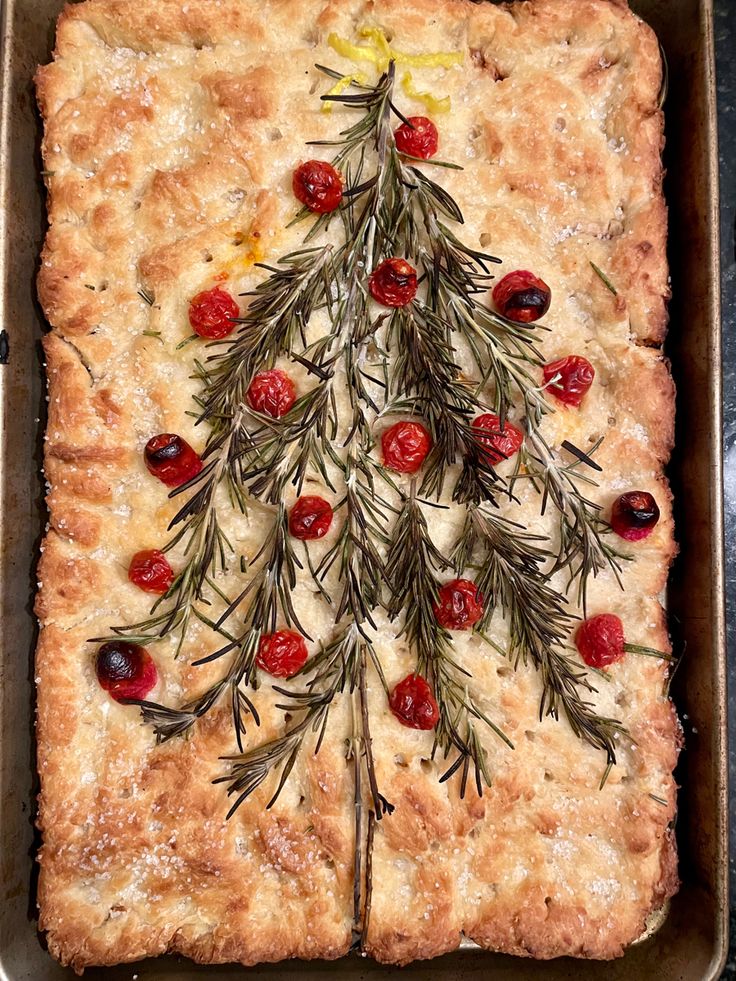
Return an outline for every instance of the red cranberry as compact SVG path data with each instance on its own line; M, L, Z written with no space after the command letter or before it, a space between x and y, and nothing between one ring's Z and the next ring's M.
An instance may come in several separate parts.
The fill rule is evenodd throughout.
M529 271L518 270L506 274L495 286L492 295L498 309L508 320L519 323L528 323L538 320L548 311L551 300L551 292L546 283Z
M306 540L320 539L329 531L333 517L333 510L329 502L318 496L305 495L297 499L289 514L289 530L291 535L297 539Z
M189 481L202 471L203 465L199 456L183 438L175 434L163 433L152 437L145 446L144 457L148 471L168 486L177 487Z
M158 676L156 666L146 648L134 643L122 640L117 640L102 644L98 649L95 660L95 668L98 681L101 687L110 693L111 697L117 701L123 701L129 699L143 699L156 684Z
M190 324L195 333L204 338L211 339L220 339L226 337L235 329L236 325L232 319L239 316L239 306L229 293L219 287L215 287L209 290L201 292L191 300L189 308L189 318Z
M431 448L432 442L430 434L421 424L410 421L403 421L395 424L383 432L381 441L382 447L383 461L386 467L396 472L403 473L414 473L419 470Z
M463 630L471 628L482 618L484 611L484 599L474 582L466 579L456 579L446 583L440 588L437 601L433 606L436 619L441 626L449 630Z
M144 591L157 594L165 594L173 583L174 573L163 552L155 549L138 551L131 560L128 571L128 577L130 581Z
M294 172L292 182L293 193L297 199L311 211L319 214L332 212L338 208L341 202L343 194L343 183L339 173L332 165L327 162L316 160L310 160L301 164Z
M390 257L378 265L369 278L369 290L373 298L382 305L396 308L405 306L413 300L417 291L417 279L416 270L402 258Z
M547 364L543 367L544 382L549 383L547 390L561 402L569 406L579 407L583 398L590 388L595 377L595 370L588 360L581 356L571 355Z
M654 497L650 493L643 491L630 491L617 498L612 507L610 524L615 533L627 541L638 541L649 536L659 520L660 512Z
M286 373L278 368L258 373L254 377L248 389L247 396L248 403L254 410L278 419L285 415L292 407L296 400L296 393L294 383Z
M305 641L302 635L289 630L281 630L270 634L263 635L260 640L256 661L258 667L275 677L282 678L290 678L301 669L307 661L308 653Z
M432 730L439 719L439 709L430 685L424 678L416 674L410 674L397 684L390 696L389 703L391 710L400 723L407 727L422 730Z
M398 127L394 134L396 148L401 153L423 159L429 159L436 154L438 147L438 132L434 123L426 117L420 116L408 117L408 122Z
M624 655L624 635L622 622L618 617L612 614L599 614L581 623L577 630L575 637L575 643L584 662L590 667L601 668L620 660Z
M522 445L524 437L522 432L508 421L501 428L501 422L498 414L488 413L477 417L472 423L472 428L488 462L494 466L503 461L512 457Z

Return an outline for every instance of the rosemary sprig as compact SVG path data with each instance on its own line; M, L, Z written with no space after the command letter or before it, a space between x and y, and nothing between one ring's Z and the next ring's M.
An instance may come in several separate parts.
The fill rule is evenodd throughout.
M453 500L462 503L486 500L495 501L498 493L505 490L505 483L490 463L470 425L474 416L484 409L477 394L478 384L462 378L461 370L454 360L454 352L447 334L446 323L424 304L416 302L411 307L397 310L391 318L387 335L387 345L395 351L391 379L391 389L394 394L404 393L404 398L397 398L386 408L390 411L416 411L426 420L433 439L432 449L424 465L424 477L419 493L439 497L443 489L447 468L456 462L458 456L462 461L462 469L453 489Z
M229 642L193 663L197 665L216 661L232 653L231 660L223 676L197 697L176 708L149 702L136 702L141 708L144 721L152 725L159 742L184 733L200 718L216 705L225 691L230 692L233 726L238 743L242 749L242 737L245 733L245 714L250 713L258 723L258 716L252 702L243 689L256 686L256 656L262 634L274 631L280 618L307 636L293 605L292 592L296 584L296 570L301 567L288 531L288 520L283 502L279 507L271 530L253 561L258 570L237 597L227 605L217 621L207 624L221 632L222 627L247 599L251 600L242 621L242 629L237 637L229 635Z
M565 607L562 597L550 586L542 566L552 557L543 544L546 539L525 532L517 525L483 507L468 509L464 526L455 544L451 557L456 574L460 575L472 563L477 569L475 581L486 602L485 613L477 628L485 640L495 610L500 610L508 621L509 641L507 650L501 651L512 661L514 668L531 663L540 675L542 690L539 711L540 720L547 716L557 719L564 713L575 735L606 753L606 766L615 764L615 734L626 732L618 721L598 715L584 695L596 692L584 670L562 650L574 620Z
M495 257L472 248L461 242L447 226L442 217L461 223L463 218L458 206L445 190L413 167L408 170L413 181L412 196L418 208L428 245L422 244L419 223L415 220L408 222L408 247L419 259L427 280L427 305L445 322L448 332L457 331L467 343L484 384L494 383L494 410L504 422L517 391L522 395L526 412L537 420L550 409L529 369L541 365L544 359L535 344L537 331L542 325L521 325L508 320L479 298L489 288L492 278L489 265L501 261Z
M211 605L206 593L205 586L210 594L220 591L213 579L228 569L228 558L234 551L219 523L215 499L217 488L226 479L231 504L245 514L247 501L238 482L233 475L233 462L241 451L236 439L241 432L240 419L243 413L241 408L236 414L233 427L222 431L209 444L203 456L205 467L192 481L172 492L172 496L188 491L194 491L172 520L169 527L178 528L162 550L169 551L185 540L184 554L187 561L165 594L154 603L150 617L131 625L114 627L113 634L141 643L152 643L175 631L179 634L176 656L181 652L192 616L204 623L212 625L201 609L202 605Z
M332 270L332 245L302 249L284 256L275 267L257 264L271 274L248 295L249 305L234 340L212 343L212 347L225 343L225 352L209 356L203 371L204 391L201 397L202 409L200 421L211 421L214 439L220 428L230 426L235 410L246 403L246 394L254 373L272 367L279 355L290 351L298 339L304 341L307 325L314 311L328 300L334 276Z
M446 780L459 770L461 775L460 794L464 797L471 764L478 793L482 794L483 784L491 785L491 775L486 752L476 727L478 721L482 722L513 749L511 742L480 707L470 689L471 675L454 660L450 635L437 621L433 608L438 595L439 585L435 572L448 564L429 538L426 520L413 491L405 500L394 527L386 568L390 591L387 612L392 621L405 609L405 621L399 636L405 635L417 654L419 673L428 678L433 687L441 715L435 730L435 748L442 752L446 760L456 753L440 780Z
M228 795L238 795L228 813L228 817L273 773L280 773L277 786L266 807L271 808L278 798L309 734L315 735L314 754L318 753L325 735L330 708L336 696L345 691L352 693L358 688L364 689L365 666L367 657L374 661L376 656L370 644L353 620L328 646L324 647L305 667L312 675L303 690L295 692L275 686L275 691L290 700L276 707L286 712L301 715L299 721L273 740L238 755L223 757L229 763L229 772L213 781L228 784ZM367 728L362 724L360 739L363 745L357 752L370 758L369 772L374 811L379 816L394 809L379 792L375 780ZM349 743L349 752L355 748Z
M375 628L371 612L378 605L385 575L385 566L377 547L388 542L384 529L389 521L390 504L376 493L373 471L364 448L349 450L345 466L346 495L344 501L345 520L335 542L322 559L316 571L321 580L336 563L342 588L335 607L335 623L339 621L349 611L359 626L366 622Z
M559 461L537 428L527 419L525 443L519 454L517 470L510 482L527 477L542 496L540 513L545 514L547 501L551 501L559 513L559 549L553 571L567 568L568 576L567 590L577 581L576 599L585 612L587 605L587 583L590 575L596 576L606 568L610 568L622 589L622 565L629 557L612 546L605 538L610 526L600 517L601 507L582 492L579 486L580 482L595 486L595 482L580 471L580 459L569 465ZM591 458L600 444L600 439L586 454Z

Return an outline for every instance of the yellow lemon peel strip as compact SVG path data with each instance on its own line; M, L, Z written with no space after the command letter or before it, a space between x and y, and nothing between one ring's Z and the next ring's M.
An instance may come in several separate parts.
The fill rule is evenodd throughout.
M333 32L329 34L327 41L328 45L339 54L347 59L356 62L367 61L379 67L379 54L373 46L355 44L339 36Z
M368 62L376 66L378 71L385 71L391 59L397 64L415 68L448 68L463 62L464 58L462 52L439 52L420 54L408 54L392 47L381 29L365 26L358 30L358 35L367 40L369 44L356 44L332 32L327 39L329 45L340 55L354 62ZM405 94L424 103L430 112L440 113L450 111L450 96L438 99L430 93L417 91L414 87L410 73L403 75L402 84ZM358 81L358 76L345 76L338 84L348 80L339 90L336 85L329 94L338 94L346 88L354 77Z
M342 76L326 94L329 95L339 95L349 87L351 83L355 82L362 85L368 84L367 76L364 73L359 72ZM332 111L332 104L329 102L323 102L321 109L322 112L329 113Z
M437 114L449 112L451 106L450 96L446 96L438 99L430 93L418 91L415 86L412 79L411 73L405 72L401 80L401 85L404 92L407 97L423 102L430 113Z

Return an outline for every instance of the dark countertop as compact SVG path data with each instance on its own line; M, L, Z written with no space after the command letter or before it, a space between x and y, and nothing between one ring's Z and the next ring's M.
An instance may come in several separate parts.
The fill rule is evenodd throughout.
M724 401L724 472L727 612L729 662L730 772L731 848L730 876L731 886L731 950L723 978L736 979L736 822L736 729L733 721L736 717L736 672L733 667L736 648L736 498L736 252L734 230L736 211L736 2L732 0L715 0L715 22L718 96L721 215L720 233L721 237Z

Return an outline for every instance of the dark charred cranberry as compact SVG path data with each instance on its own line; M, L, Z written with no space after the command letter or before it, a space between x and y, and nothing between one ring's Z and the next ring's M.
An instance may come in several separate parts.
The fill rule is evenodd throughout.
M492 294L497 307L501 314L509 320L519 323L528 323L538 320L548 311L551 300L551 292L546 283L529 271L517 270L507 274L495 285Z
M219 339L228 336L237 326L232 319L239 316L239 306L229 293L218 286L198 294L191 300L189 308L189 318L190 324L195 333L204 338L211 339Z
M293 537L303 540L313 540L322 538L329 530L333 517L333 510L329 502L318 496L305 495L297 499L289 514L289 531Z
M424 678L416 674L410 674L397 684L390 696L389 703L391 710L400 723L407 727L422 730L431 730L436 724L439 718L439 709L430 685Z
M385 306L398 308L406 305L414 299L417 291L417 277L415 269L403 259L395 257L391 257L379 264L369 278L369 290L373 298L379 303Z
M613 614L600 614L580 623L575 636L575 643L584 662L590 667L601 668L620 660L624 655L624 634L621 620Z
M163 552L155 549L138 551L131 560L128 571L129 581L148 593L165 594L170 587L174 578L174 573Z
M430 450L432 443L430 434L421 424L410 421L403 421L395 424L383 432L381 441L382 447L383 461L386 467L396 472L403 473L414 473L418 471Z
M166 433L153 436L146 445L144 455L146 466L150 473L155 476L168 486L175 487L182 485L201 472L203 465L199 456L183 438L175 434Z
M487 460L493 466L513 456L522 445L524 437L520 430L507 421L502 428L499 416L491 412L477 417L472 423L472 428Z
M469 629L479 621L483 615L484 609L484 598L473 581L465 579L456 579L446 583L440 588L437 601L433 606L436 619L441 626L449 630L462 630Z
M583 398L590 388L594 379L595 373L594 369L588 360L581 356L571 355L547 364L543 367L543 375L545 383L549 383L547 390L561 402L569 406L579 407Z
M294 172L292 182L293 192L296 198L312 212L321 214L331 212L337 209L341 202L343 194L343 184L340 174L330 163L317 160L310 160L301 164Z
M307 661L308 653L304 638L299 634L289 630L281 630L261 637L256 660L258 667L275 677L288 678L297 673Z
M438 147L438 131L431 119L421 116L408 117L408 122L401 125L394 133L396 148L401 153L428 160L436 154Z
M650 493L643 491L630 491L617 498L612 507L610 524L615 533L627 541L638 541L649 536L659 520L660 512L654 497Z
M290 377L282 370L276 368L255 374L247 393L247 400L251 407L257 411L275 418L280 418L290 410L296 400L296 394L295 387Z
M117 640L102 644L96 653L95 668L98 681L101 687L110 693L111 697L117 701L129 699L143 699L156 684L158 676L156 666L145 647L123 640Z

